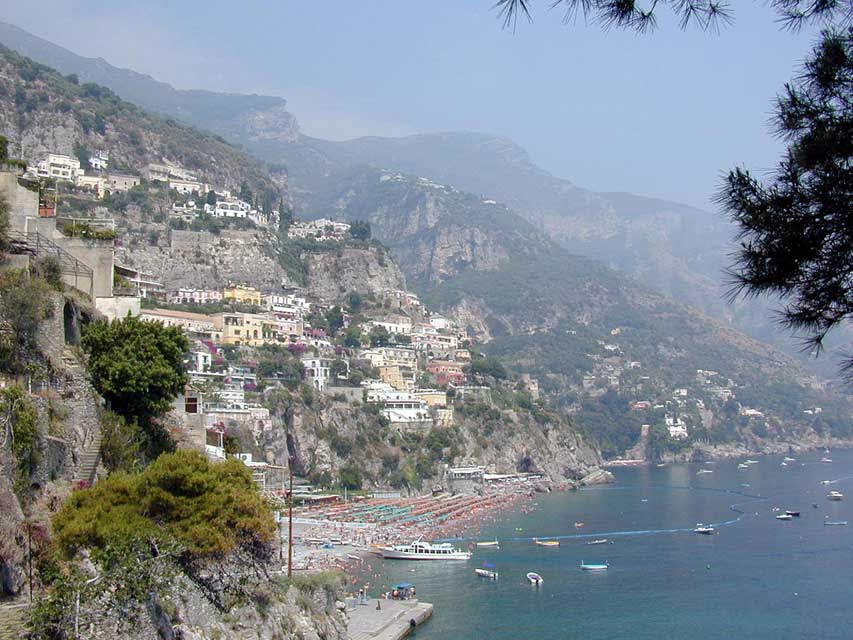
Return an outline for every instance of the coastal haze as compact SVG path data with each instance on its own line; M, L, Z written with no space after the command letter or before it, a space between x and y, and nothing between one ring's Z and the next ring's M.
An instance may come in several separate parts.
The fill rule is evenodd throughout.
M611 3L542 2L400 3L147 3L143 6L49 1L35 14L23 5L0 10L0 416L5 428L0 461L0 637L155 640L161 637L362 640L471 638L848 637L849 530L846 493L853 476L853 397L850 393L849 256L843 251L849 203L848 84L833 85L853 63L853 37L818 29L851 22L838 5L791 1L724 8L716 2ZM767 120L785 106L786 81L838 128L814 137L791 106L779 125ZM801 65L808 55L823 74L811 85ZM815 99L816 86L841 95L836 101ZM773 173L787 151L791 172Z

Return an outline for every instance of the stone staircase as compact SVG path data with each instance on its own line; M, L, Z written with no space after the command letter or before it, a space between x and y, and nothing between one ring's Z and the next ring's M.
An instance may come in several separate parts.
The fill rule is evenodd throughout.
M84 449L74 480L74 484L83 481L90 483L94 482L98 465L100 461L100 450L102 435L99 428L94 435L91 441Z
M17 601L10 601L8 602L0 602L0 640L19 640L25 636L25 619L28 608L28 604Z

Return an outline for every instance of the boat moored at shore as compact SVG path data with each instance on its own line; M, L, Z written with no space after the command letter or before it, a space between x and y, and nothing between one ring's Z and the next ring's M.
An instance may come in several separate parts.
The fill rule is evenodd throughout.
M467 560L471 558L471 553L454 547L448 543L433 544L419 540L410 544L379 547L378 552L384 559L413 560Z

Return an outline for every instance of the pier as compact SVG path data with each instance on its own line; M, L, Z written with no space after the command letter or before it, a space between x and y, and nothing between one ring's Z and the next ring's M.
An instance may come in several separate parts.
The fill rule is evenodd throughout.
M399 640L405 637L416 627L422 624L432 615L433 605L413 599L404 601L368 598L360 605L357 600L350 600L348 610L348 640ZM381 604L381 609L377 610L377 602Z

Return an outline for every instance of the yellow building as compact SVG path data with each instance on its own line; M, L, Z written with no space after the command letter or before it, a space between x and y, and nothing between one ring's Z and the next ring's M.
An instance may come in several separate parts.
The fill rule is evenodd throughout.
M236 312L232 313L219 313L212 316L215 326L222 334L221 343L227 345L240 345L259 346L270 340L268 334L269 319L262 315L256 314ZM265 337L265 325L268 329Z
M413 395L418 398L425 401L429 407L447 407L447 395L445 391L434 389L421 389L413 392Z
M230 300L239 303L250 305L261 306L262 302L262 296L261 292L253 287L241 285L234 285L223 289L223 300Z
M383 365L377 367L380 379L387 384L399 391L407 391L412 389L415 384L415 370L409 367L402 367L398 365Z

